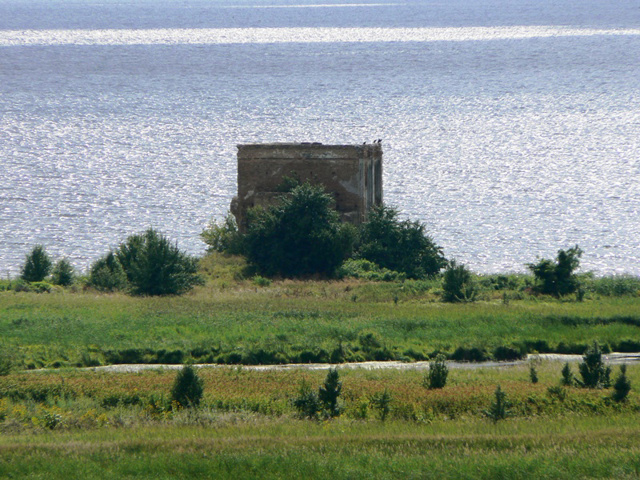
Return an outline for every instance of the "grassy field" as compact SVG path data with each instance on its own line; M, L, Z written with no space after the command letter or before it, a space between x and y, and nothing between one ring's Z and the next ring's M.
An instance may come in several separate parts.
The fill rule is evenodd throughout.
M558 387L561 363L543 362L537 365L540 382L530 383L528 365L478 370L451 370L448 384L443 390L429 390L422 386L424 371L341 370L343 414L335 420L299 420L291 403L303 381L318 387L327 372L298 370L258 372L237 366L199 370L206 388L200 409L172 409L167 399L176 371L159 370L140 373L109 373L74 369L10 374L0 379L0 478L321 478L637 478L640 468L640 396L636 387L640 382L640 366L628 367L633 388L627 403L612 402L611 391ZM493 400L495 385L501 385L512 405L508 419L495 423L482 416ZM383 423L371 398L385 389L391 393L391 414Z
M615 417L569 418L551 423L542 419L508 421L497 425L478 420L433 423L425 426L398 422L371 424L341 421L324 424L305 422L259 421L222 422L214 428L190 426L142 427L131 430L111 430L58 434L39 434L28 437L4 436L0 438L0 475L4 478L36 478L59 479L86 478L213 478L222 479L253 478L334 478L338 479L499 478L519 479L540 478L636 478L640 472L640 430L635 417L620 415Z
M432 391L424 387L424 370L342 370L341 417L331 420L301 420L293 404L304 382L317 390L327 372L303 369L256 371L240 365L375 360L422 360L444 351L450 358L472 360L513 358L534 352L580 353L595 340L607 350L640 351L640 298L633 282L624 295L606 294L592 287L581 301L534 296L527 293L526 279L505 277L507 285L494 289L494 278L487 279L477 302L464 304L442 303L439 280L377 283L354 280L328 281L274 281L239 278L233 263L212 268L207 284L182 297L133 297L122 294L101 294L88 290L55 288L49 293L0 291L0 478L351 478L637 478L640 473L640 365L628 366L632 389L627 402L614 402L611 389L595 390L559 386L561 363L536 362L539 383L531 383L528 364L510 367L451 370L446 388ZM205 388L200 409L178 409L169 398L176 371L163 369L132 373L115 373L74 367L121 363L181 363L190 362L235 364L198 370ZM495 423L485 418L499 384L510 402L508 419ZM391 395L390 413L384 422L375 397L385 391ZM12 366L9 375L2 375L5 366ZM612 279L610 292L621 282Z
M530 382L528 365L494 368L451 370L446 388L430 390L423 386L425 371L414 369L400 371L387 370L341 369L343 416L352 419L364 420L377 418L378 412L371 400L374 395L387 389L393 396L390 418L425 423L440 418L479 417L493 401L495 387L500 384L510 397L512 414L519 417L576 414L599 414L637 411L639 398L635 396L635 385L640 385L640 365L631 365L627 373L634 387L627 402L617 403L610 400L611 391L570 388L549 391L550 387L559 385L563 363L545 361L538 364L539 383ZM170 370L153 370L136 373L125 373L72 369L59 369L37 372L14 373L0 378L0 417L20 431L44 425L55 415L61 416L54 427L82 428L109 425L135 425L139 422L171 421L176 413L169 399L169 391L177 372ZM297 395L302 382L319 387L327 372L301 369L257 371L241 367L202 368L199 372L205 383L202 414L206 416L210 414L246 412L270 416L292 415L296 413L291 401Z
M45 294L6 291L0 293L0 349L11 354L19 368L35 368L65 366L86 366L115 363L181 363L192 360L199 363L262 364L359 361L364 360L424 360L440 350L452 358L471 360L514 358L532 352L582 353L594 340L613 351L640 351L640 297L588 295L582 302L524 295L518 292L486 291L478 302L463 304L447 304L437 300L437 284L426 282L409 282L383 284L346 280L342 281L279 281L260 287L249 281L231 283L213 282L181 297L132 297L121 294L102 294L59 290Z

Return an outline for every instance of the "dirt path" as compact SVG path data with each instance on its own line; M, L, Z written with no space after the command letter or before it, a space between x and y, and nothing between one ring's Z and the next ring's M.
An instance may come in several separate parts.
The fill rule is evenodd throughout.
M421 370L428 369L429 361L414 362L410 363L394 361L371 361L369 362L345 363L336 365L328 364L295 364L273 365L232 365L210 364L198 364L193 366L200 368L239 368L258 371L303 369L312 370L324 370L334 367L342 369L366 369L370 370L381 369L392 369L405 370L412 369ZM512 361L499 362L493 361L473 363L455 362L446 362L450 368L457 369L504 368L525 364L533 360L560 362L576 362L582 360L582 355L539 354L535 355L528 355L527 359ZM89 367L85 370L113 372L136 372L155 369L165 369L169 370L180 369L184 365L162 364L127 364L125 365L113 365L97 367ZM631 363L640 361L640 353L612 353L604 356L606 362L610 364L616 364Z

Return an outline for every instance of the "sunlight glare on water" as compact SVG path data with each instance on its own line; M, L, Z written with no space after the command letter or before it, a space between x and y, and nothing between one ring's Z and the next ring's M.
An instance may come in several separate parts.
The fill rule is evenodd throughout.
M640 275L640 29L640 9L603 2L542 1L534 8L526 1L461 0L443 4L431 2L285 5L266 1L155 2L0 0L0 273L16 274L30 246L42 242L55 257L66 256L81 269L131 234L153 225L195 255L205 250L197 235L211 218L222 219L236 190L236 144L249 142L304 141L357 144L383 137L385 202L398 207L405 216L422 221L448 257L455 258L479 272L522 271L526 263L579 243L584 251L583 270Z

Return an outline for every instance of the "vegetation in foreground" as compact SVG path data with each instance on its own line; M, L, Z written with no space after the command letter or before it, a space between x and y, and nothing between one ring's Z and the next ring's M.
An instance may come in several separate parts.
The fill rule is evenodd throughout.
M131 429L110 429L85 432L47 433L26 436L6 435L0 438L0 477L61 479L88 478L151 478L155 479L200 478L233 479L241 478L378 479L460 478L477 479L507 478L512 479L548 478L572 480L576 478L636 479L640 468L640 432L635 415L620 414L608 417L575 417L552 420L543 418L508 420L495 425L485 420L436 421L428 425L398 421L373 423L356 421L336 421L328 423L270 420L252 416L221 416L210 429L199 425L141 426Z
M561 385L561 363L541 362L537 365L539 382L531 383L528 365L497 369L451 369L444 386L430 387L428 371L412 369L402 371L392 370L333 369L326 371L298 369L260 371L238 367L183 369L178 372L164 369L127 373L72 369L14 373L0 378L0 431L20 433L42 429L54 431L193 422L197 424L210 424L223 414L257 414L274 418L342 419L368 421L380 419L381 409L386 409L385 419L428 424L437 420L484 418L497 399L496 388L500 387L511 418L553 417L628 414L640 414L640 397L636 391L640 382L640 367L633 364L615 371L618 380L624 377L624 396L620 396L621 388L589 388ZM386 402L379 401L386 391Z
M544 478L633 478L640 467L639 394L640 366L630 365L625 371L632 388L626 401L616 401L611 390L562 387L559 383L561 364L549 362L538 363L539 383L530 382L528 365L501 369L451 370L445 388L429 389L425 371L338 370L334 371L256 371L235 367L197 370L204 387L199 407L181 408L172 398L179 379L175 371L161 370L138 373L111 373L78 369L13 374L0 378L0 476L64 478L96 477L187 478L195 476L258 478L304 477L309 478L423 478L427 476L470 478ZM295 404L302 384L317 386L324 396L325 413L316 420L301 419ZM502 392L503 410L497 403L497 391Z

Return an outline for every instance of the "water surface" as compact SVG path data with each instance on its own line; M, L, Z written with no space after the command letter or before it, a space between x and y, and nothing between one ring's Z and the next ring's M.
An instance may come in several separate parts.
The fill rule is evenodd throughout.
M385 200L413 219L421 220L446 253L480 272L521 271L526 263L579 243L585 252L582 268L602 273L640 273L640 18L638 2L494 1L332 3L245 1L123 1L0 0L0 271L15 274L32 244L43 243L54 256L67 256L81 269L131 234L153 225L194 254L205 250L197 235L211 218L222 218L236 189L236 143L304 140L351 144L383 138Z

